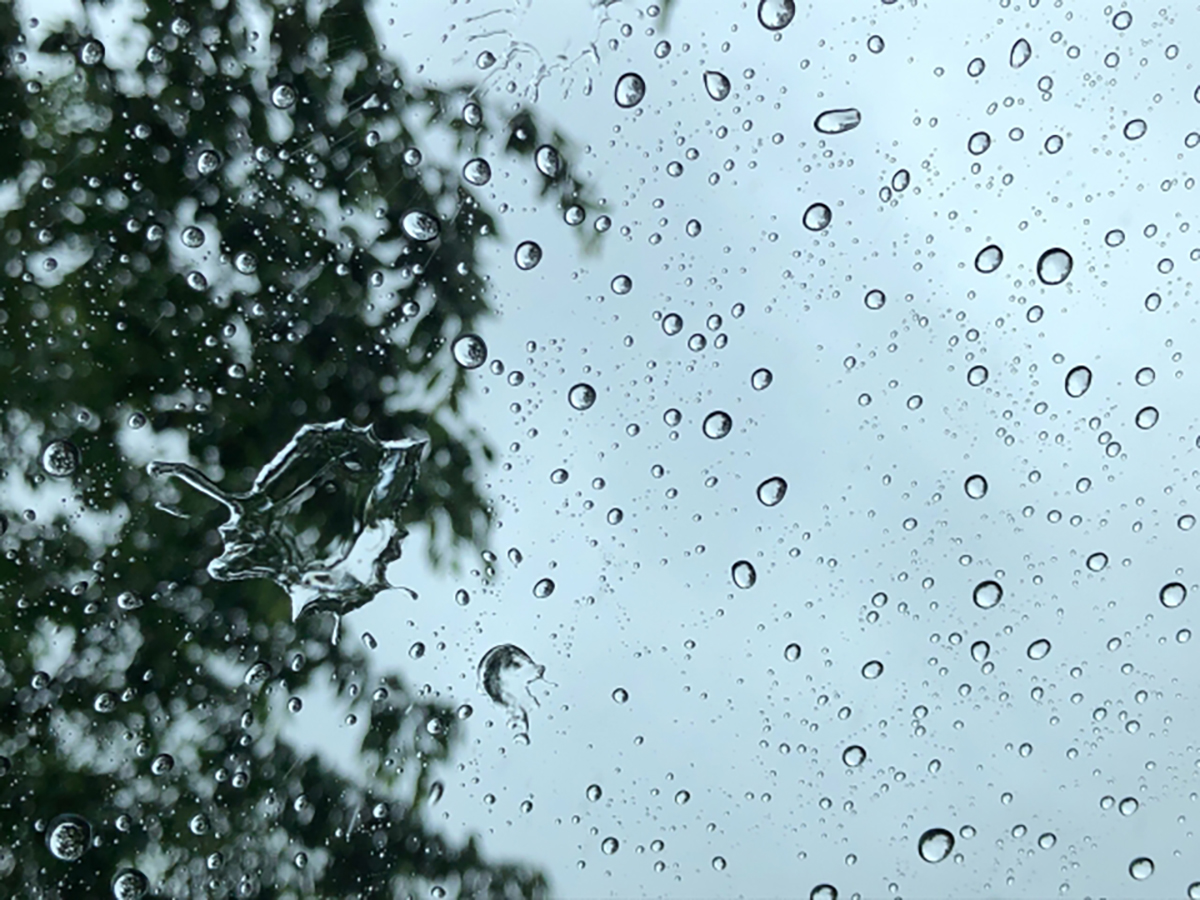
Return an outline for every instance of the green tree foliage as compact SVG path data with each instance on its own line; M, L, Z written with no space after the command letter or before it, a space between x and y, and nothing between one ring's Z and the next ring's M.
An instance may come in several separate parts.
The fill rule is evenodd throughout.
M427 826L428 763L446 756L458 719L446 702L414 693L355 644L330 642L327 616L292 618L288 597L268 580L218 582L205 575L225 513L204 498L152 479L134 457L153 440L185 436L195 463L230 490L241 490L303 423L345 418L389 438L422 435L431 445L405 514L410 528L428 528L435 561L457 542L483 544L489 517L474 477L492 451L458 414L466 380L449 353L454 337L474 329L488 307L477 255L497 228L458 174L482 133L462 118L472 85L439 90L411 83L382 51L362 0L309 4L267 0L148 1L117 46L102 48L87 24L114 15L117 6L85 0L82 17L33 46L13 4L0 4L0 212L0 373L0 545L0 881L21 896L104 896L117 870L134 866L150 876L152 896L353 897L423 894L439 884L452 896L537 896L546 887L531 867L484 861L473 844L451 846ZM310 684L334 684L348 711L364 722L360 779L340 773L286 737L287 700ZM64 812L85 817L97 841L77 862L57 860L46 847L45 826ZM532 162L540 131L534 115L521 109L506 121L505 151ZM79 449L79 466L69 477L47 477L38 460L47 443L61 438ZM582 185L566 174L544 180L543 191L578 203ZM437 221L433 240L405 221L413 211ZM187 517L167 516L154 502L173 502ZM454 160L438 160L440 147L458 148Z

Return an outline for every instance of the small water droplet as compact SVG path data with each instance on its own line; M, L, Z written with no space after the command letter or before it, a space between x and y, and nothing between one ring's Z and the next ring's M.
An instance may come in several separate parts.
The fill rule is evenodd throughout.
M711 98L716 101L722 101L727 98L731 90L731 84L727 76L722 73L717 71L709 70L704 73L703 77L704 87Z
M867 754L864 748L859 745L850 745L843 750L842 757L843 763L848 767L854 768L859 766L866 760Z
M426 212L419 210L410 210L404 214L401 220L401 226L405 234L414 241L421 242L426 242L436 239L440 233L440 223L438 219Z
M58 439L50 442L43 449L40 460L43 470L52 477L65 478L75 473L81 462L81 452L70 440Z
M989 274L997 270L1003 262L1003 250L998 246L993 244L985 247L979 251L975 259L975 267L981 274Z
M878 660L873 660L864 664L861 670L862 676L869 680L873 680L881 676L884 670L884 666L882 662Z
M918 853L923 860L930 863L938 863L948 858L953 849L955 840L951 832L942 828L933 828L923 832L918 841Z
M216 172L220 167L222 161L221 156L217 151L210 149L205 149L199 153L196 160L197 170L202 176L209 176Z
M1003 590L1000 584L993 580L986 580L976 585L973 592L973 600L976 606L982 609L990 609L999 604L1003 596Z
M483 186L489 182L492 174L490 165L485 159L479 157L469 160L463 167L462 174L465 181L475 186Z
M271 102L277 108L283 110L289 109L295 104L297 97L296 90L290 85L282 84L275 87L271 93Z
M975 387L981 386L988 380L989 374L988 369L984 366L978 365L972 367L967 374L967 380L969 385Z
M1024 38L1019 38L1012 46L1010 53L1010 66L1015 69L1020 68L1029 60L1032 55L1032 49L1028 41Z
M710 439L722 439L730 433L733 424L731 416L726 412L718 410L707 415L702 424L703 433Z
M1132 878L1136 880L1142 881L1147 879L1153 875L1155 868L1154 862L1149 857L1140 857L1133 860L1129 865L1129 873Z
M113 900L141 900L149 889L149 881L146 875L139 870L132 868L121 868L114 876L111 882L111 889Z
M973 643L970 650L972 658L975 662L980 663L985 662L990 654L990 645L985 641L980 640Z
M570 388L568 392L568 401L571 407L577 410L583 411L591 408L596 401L597 397L596 391L590 384L584 383L578 383Z
M855 128L860 124L862 119L861 112L853 107L843 109L832 109L821 112L814 121L814 129L821 133L833 135L843 133Z
M786 494L788 486L786 481L782 477L774 476L760 483L757 489L757 497L764 506L774 506L781 502Z
M967 478L964 484L964 489L967 496L973 499L981 499L987 494L988 488L988 484L986 479L983 475L975 474Z
M589 801L596 802L603 796L603 792L601 786L597 784L590 784L586 790L586 795Z
M832 213L830 207L823 203L817 202L810 205L805 212L802 220L805 227L812 231L820 231L829 226L832 220Z
M1086 565L1088 569L1094 572L1098 572L1107 567L1109 560L1108 556L1102 552L1097 552L1087 556Z
M763 27L771 31L779 31L787 27L795 17L796 9L794 0L760 0L757 12L758 20Z
M601 848L603 853L607 855L613 855L619 850L619 842L617 838L613 837L607 837L602 841Z
M1073 368L1067 374L1064 385L1066 393L1073 398L1080 398L1090 388L1092 380L1092 371L1086 366L1081 365Z
M547 599L554 591L556 586L554 581L549 578L542 578L536 582L533 588L533 593L536 598L541 599Z
M541 246L533 241L522 241L516 248L514 252L514 262L519 269L527 271L533 269L540 263L543 254Z
M105 56L105 47L103 43L98 40L90 39L83 44L79 51L79 58L81 63L86 66L95 66L102 62Z
M981 155L989 149L991 142L990 134L984 131L980 131L972 134L968 141L968 151L973 155Z
M547 178L554 179L558 177L562 169L561 156L557 149L550 145L544 143L535 151L534 162L539 172Z
M1032 660L1040 660L1046 657L1050 651L1051 647L1051 643L1045 639L1039 639L1032 642L1027 649L1027 656Z
M871 310L878 310L883 308L886 302L886 296L883 291L876 289L871 289L866 294L864 298L864 305Z
M800 658L802 651L801 646L797 643L789 643L785 648L784 653L785 659L790 662L794 662Z
M458 337L452 345L452 354L457 364L467 369L477 369L486 362L488 352L486 344L479 335L467 333Z
M1144 431L1154 427L1159 418L1159 413L1156 407L1152 406L1146 406L1139 410L1135 417L1135 424Z
M1187 594L1186 586L1178 582L1172 582L1165 585L1160 589L1159 596L1160 601L1164 607L1171 608L1175 608L1181 605L1185 601Z
M740 560L732 566L731 573L734 583L738 588L747 589L753 587L757 579L757 574L753 565L748 560Z
M1070 274L1073 267L1073 259L1067 251L1061 248L1052 248L1042 253L1037 263L1037 273L1042 282L1048 285L1056 285L1065 281Z
M770 386L773 380L773 376L770 370L763 368L759 368L752 373L751 380L751 385L754 390L759 391L763 390Z
M984 71L986 67L985 61L982 58L976 57L969 62L967 68L967 73L972 77L979 77Z

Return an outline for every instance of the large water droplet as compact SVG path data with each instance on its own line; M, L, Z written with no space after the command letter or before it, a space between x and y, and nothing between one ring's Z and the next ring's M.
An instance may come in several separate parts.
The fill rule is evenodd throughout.
M543 254L540 245L533 241L523 241L516 248L514 252L514 262L519 269L527 271L532 269L540 263Z
M295 89L290 85L282 84L275 87L271 93L271 102L276 107L283 110L290 109L295 103L297 99L297 95Z
M1019 38L1012 46L1010 53L1010 66L1015 69L1022 66L1029 60L1032 55L1032 49L1028 41L1024 38Z
M1136 140L1141 138L1147 133L1148 127L1144 119L1136 118L1126 123L1123 129L1124 136L1129 140Z
M343 421L303 426L292 440L261 469L248 493L229 494L197 469L184 463L153 462L146 468L151 476L176 478L226 507L230 518L217 529L223 543L222 553L207 566L210 576L223 581L268 577L291 595L294 617L311 610L328 610L341 615L365 604L381 591L393 587L385 575L389 565L400 557L400 542L407 533L400 520L403 506L411 495L425 442L410 440L380 441L371 429Z
M860 110L853 108L833 109L821 112L814 121L814 128L819 132L832 135L844 133L857 127L861 122L862 117Z
M923 832L918 841L918 853L923 860L930 863L938 863L946 859L953 850L955 840L951 832L942 828L933 828Z
M787 482L781 477L775 476L762 481L757 489L757 497L764 506L775 506L783 500L788 488Z
M70 862L79 860L91 845L91 827L89 822L82 817L74 814L63 814L53 818L46 831L46 844L51 853L59 860Z
M984 663L990 654L990 645L985 641L980 640L973 643L970 649L971 655L973 660L978 663Z
M222 161L221 156L217 151L210 149L205 149L199 153L196 159L197 170L201 175L206 176L214 174L220 167Z
M765 368L759 368L754 371L751 376L751 385L754 390L759 391L763 390L770 386L773 380L773 376L770 370Z
M81 454L77 447L70 441L63 439L58 439L48 443L42 451L40 462L43 469L47 474L53 477L63 478L71 476L77 469L81 461Z
M602 842L601 847L603 853L607 855L614 855L618 850L620 845L618 839L610 836L605 838Z
M1045 639L1038 639L1029 644L1027 651L1027 656L1032 660L1040 660L1046 657L1049 653L1051 649L1051 642Z
M832 219L832 213L830 207L823 203L817 202L812 204L806 209L802 219L804 226L811 231L820 231L829 226Z
M119 870L113 878L111 884L111 890L114 900L140 900L149 891L149 881L146 875L137 869L129 868L124 868Z
M528 739L528 709L525 704L531 700L535 706L540 704L528 685L544 679L545 667L536 663L525 651L513 644L500 644L488 650L477 667L479 689L507 711L508 724L518 738Z
M755 585L757 578L757 574L753 564L746 560L738 560L732 567L731 572L732 578L736 586L742 589L749 589Z
M81 63L86 66L95 66L102 62L105 56L105 47L103 43L98 40L90 39L83 44L79 52L79 58Z
M728 413L719 410L711 413L704 419L702 426L703 433L711 439L721 439L728 435L732 429L732 418Z
M1094 572L1098 572L1107 567L1109 560L1108 555L1100 551L1087 556L1086 565L1088 569Z
M452 345L452 354L456 362L465 369L474 369L480 367L486 362L488 352L486 344L482 338L475 334L470 333L459 336Z
M545 144L536 149L534 160L536 167L541 174L550 179L557 178L561 171L561 156L555 147Z
M594 404L597 398L596 390L589 384L585 383L578 383L570 388L568 392L568 402L574 409L582 411L591 408Z
M1149 857L1140 857L1133 860L1129 865L1129 873L1132 878L1140 881L1145 880L1153 875L1155 868L1154 862Z
M988 490L988 484L986 479L983 475L975 474L968 477L964 484L964 489L967 496L973 499L982 499L986 494Z
M972 134L968 141L968 149L971 154L976 156L981 155L989 149L991 142L991 138L988 132L980 131Z
M794 0L760 0L757 13L760 24L765 28L772 31L778 31L787 27L794 19L796 8Z
M997 270L1003 261L1003 250L998 246L993 244L985 247L979 251L975 259L975 267L980 273L987 274L991 273Z
M642 77L636 73L630 72L621 75L616 84L614 95L617 106L624 108L631 108L637 106L645 96L646 86Z
M1000 584L993 580L986 580L976 585L973 592L973 600L976 606L982 609L990 609L999 604L1003 596L1003 590Z
M1042 282L1048 285L1056 285L1065 281L1070 274L1073 267L1073 259L1067 251L1061 248L1052 248L1042 253L1037 263L1037 273Z
M844 749L842 756L843 763L849 767L856 767L860 765L865 761L867 754L864 748L859 745L850 745Z
M716 101L722 101L727 98L731 90L731 84L729 78L722 73L717 71L709 70L704 73L703 80L705 89L711 98Z
M533 588L533 595L538 599L546 599L553 594L556 587L555 582L549 578L542 578L536 582Z
M977 365L971 368L967 374L967 380L969 385L975 387L981 386L988 380L989 374L988 370L985 366Z
M1092 371L1086 366L1079 365L1073 368L1067 374L1065 381L1065 391L1071 398L1079 398L1090 388L1092 380Z
M794 662L799 659L802 653L802 649L800 645L796 643L789 643L785 648L784 653L785 659L790 662Z
M884 666L882 662L878 660L871 660L863 665L861 672L862 676L869 680L874 680L881 676L884 670Z
M418 210L410 210L403 215L401 222L401 226L406 235L414 241L426 242L437 238L440 232L440 223L438 219L428 213Z
M1171 608L1175 608L1181 605L1185 600L1187 595L1187 591L1184 585L1178 582L1173 582L1165 585L1160 589L1159 595L1160 601L1164 607Z
M464 180L473 185L478 186L482 186L488 183L491 178L491 168L489 163L485 159L477 157L468 161L464 166L462 172Z
M1159 412L1155 406L1146 406L1139 410L1135 417L1135 424L1141 429L1146 430L1152 428L1158 422L1159 416Z

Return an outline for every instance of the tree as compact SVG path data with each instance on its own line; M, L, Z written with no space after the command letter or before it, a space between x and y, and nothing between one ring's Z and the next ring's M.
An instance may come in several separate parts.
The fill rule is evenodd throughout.
M452 546L485 542L489 517L474 474L492 450L458 413L466 374L451 358L451 343L488 312L477 251L497 228L452 164L421 151L432 132L449 133L463 157L481 140L469 84L442 90L411 84L382 51L361 0L335 0L321 7L275 0L151 1L126 30L136 56L95 40L87 23L112 14L102 0L83 0L83 19L61 25L34 50L12 4L0 5L1 208L0 369L3 373L0 512L0 879L30 896L99 896L124 867L146 872L152 896L382 897L434 886L459 896L540 896L546 880L529 866L485 861L473 843L452 847L425 824L429 762L446 755L459 717L445 701L412 694L397 673L381 675L364 649L330 639L328 617L292 614L287 594L267 579L215 581L204 568L218 554L224 511L198 493L178 490L133 463L150 436L185 435L205 476L238 492L303 425L343 418L389 439L422 435L430 444L402 514L405 525L430 529L434 561L446 563ZM307 684L332 679L352 714L370 718L361 753L372 774L361 782L338 773L279 734L288 701ZM522 109L508 120L507 152L532 158L542 143L535 115ZM543 191L586 206L583 184L560 170L543 177ZM138 896L138 875L127 872L111 889ZM316 507L315 528L337 528L336 511ZM65 662L46 673L51 644L64 648ZM176 505L185 518L166 515L155 503Z

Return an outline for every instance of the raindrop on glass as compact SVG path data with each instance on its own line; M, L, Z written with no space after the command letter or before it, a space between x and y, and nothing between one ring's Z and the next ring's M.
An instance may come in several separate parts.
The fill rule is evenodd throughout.
M545 599L552 595L556 586L554 581L549 578L543 578L536 582L533 588L533 595L538 599Z
M974 474L967 478L964 484L964 489L968 497L975 499L981 499L987 494L988 488L988 484L986 478L979 474Z
M1153 875L1155 867L1153 861L1147 857L1140 857L1133 860L1129 865L1128 871L1131 877L1136 880L1141 881L1145 880Z
M785 647L784 654L786 661L793 662L800 658L802 650L799 644L795 643L790 643Z
M782 477L774 476L760 483L757 489L757 497L764 506L774 506L781 502L786 494L788 486L786 481Z
M440 224L437 218L425 212L418 210L410 210L402 216L401 225L403 230L408 237L415 241L426 242L437 238L440 232Z
M997 270L1003 261L1003 252L999 246L993 244L985 247L979 251L975 259L975 267L980 273L987 274L991 273Z
M867 754L864 748L858 745L850 745L843 750L842 757L843 763L848 767L856 767L860 765L865 761Z
M491 168L489 163L485 159L477 157L468 161L463 167L462 174L465 181L475 186L482 186L488 183L491 178Z
M973 592L973 600L976 606L982 609L990 609L999 604L1003 596L1003 589L997 581L987 580L976 585Z
M486 344L482 338L476 334L468 333L458 337L452 345L452 354L457 364L467 369L473 369L478 368L486 362L488 353Z
M1032 49L1028 41L1023 38L1019 38L1013 45L1010 52L1010 64L1012 68L1017 69L1024 65L1030 58L1032 54Z
M1135 424L1140 428L1144 430L1152 428L1158 421L1159 417L1159 413L1156 407L1151 406L1147 406L1138 411L1135 417Z
M736 586L742 589L749 589L756 583L757 575L755 568L748 560L740 560L733 565L731 571L732 578Z
M141 900L149 889L149 881L146 875L137 869L129 868L121 868L114 876L111 882L111 889L113 900Z
M732 429L732 418L728 413L719 410L711 413L704 419L702 426L703 433L710 439L721 439L727 436Z
M1080 365L1073 368L1068 372L1065 381L1065 391L1071 398L1079 398L1091 387L1092 373L1088 367Z
M71 476L77 469L81 461L81 454L77 447L70 441L63 439L58 439L48 443L42 452L40 460L43 469L49 476L63 478Z
M617 106L624 108L631 108L637 106L645 96L646 86L642 77L636 73L630 72L622 75L616 83L614 95Z
M70 862L79 860L91 845L91 827L88 821L82 817L74 814L63 814L53 818L46 831L46 844L53 856L60 860Z
M535 152L535 165L539 172L546 177L552 179L557 178L561 170L561 157L557 149L550 145L542 145Z
M760 24L765 28L772 31L778 31L787 27L794 19L796 8L794 0L760 0L757 13Z
M596 391L591 385L584 383L579 383L570 388L568 395L568 401L571 407L577 410L586 410L592 407L596 400Z
M920 858L929 863L938 863L946 859L953 850L955 840L951 832L942 828L933 828L923 832L918 841L918 851Z
M1107 567L1109 560L1108 556L1102 552L1096 552L1088 556L1086 560L1086 565L1089 570L1097 573Z
M538 265L542 257L542 249L539 244L533 241L524 241L517 246L514 252L514 260L517 267L522 270L530 270Z
M972 134L968 141L968 149L971 154L976 156L981 155L989 149L991 142L990 135L986 132L980 131Z
M289 85L277 85L271 92L271 102L276 108L284 110L289 109L295 104L297 97L295 89Z
M1065 281L1070 274L1073 266L1073 259L1067 251L1061 248L1053 248L1043 252L1037 263L1037 273L1042 282L1048 285L1056 285Z
M710 97L716 101L722 101L727 98L731 90L731 84L727 76L722 73L717 71L709 70L704 73L703 79L705 88Z
M1177 582L1173 582L1165 585L1160 589L1159 596L1160 601L1164 607L1171 608L1175 608L1181 605L1187 597L1187 590L1183 584Z
M860 110L853 108L833 109L821 112L814 121L814 127L818 132L832 135L844 133L857 127L861 122L862 117Z
M751 380L751 385L754 390L759 391L766 389L772 383L773 377L772 373L767 368L759 368L752 373Z
M1027 649L1027 656L1032 660L1040 660L1046 657L1050 651L1051 645L1049 641L1045 639L1039 639L1032 642Z
M802 220L805 227L812 231L820 231L829 226L832 219L832 212L826 204L818 202L812 204L806 209Z

